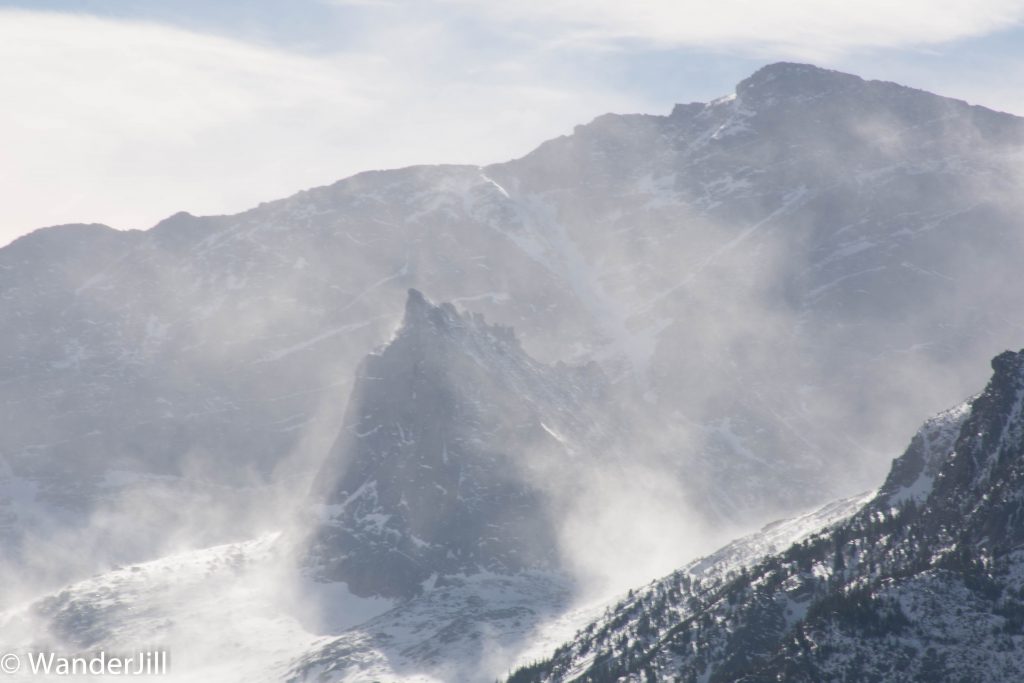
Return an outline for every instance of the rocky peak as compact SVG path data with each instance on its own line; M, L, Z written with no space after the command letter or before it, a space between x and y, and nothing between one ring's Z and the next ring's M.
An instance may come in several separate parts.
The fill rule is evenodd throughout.
M961 546L977 548L971 552L997 556L1024 543L1024 531L1019 522L1024 505L1024 352L1007 351L991 361L994 373L985 390L973 402L971 413L962 426L951 457L947 459L938 475L924 512L933 523L940 539L947 539Z
M864 85L865 81L858 77L805 64L775 63L761 68L736 86L736 104L744 110L754 112L774 108L778 106L788 107L839 94Z
M884 505L898 505L908 501L921 502L930 494L936 478L953 451L964 422L970 415L971 401L967 401L926 421L913 438L905 453L894 460L887 479L879 491L878 499L884 501Z
M958 446L969 446L970 458L965 466L974 472L990 462L993 456L999 457L1011 451L1019 452L1021 445L1016 438L1021 432L1021 401L1024 390L1024 352L1007 351L993 358L991 365L994 373L985 390L975 402L974 409Z
M583 369L540 364L522 352L511 329L486 323L481 316L459 312L450 304L433 305L417 290L409 290L403 324L389 345L366 358L359 369L342 430L318 478L314 504L322 520L313 533L307 563L320 581L344 581L355 594L407 598L454 576L479 572L506 573L558 566L555 528L536 470L572 457L585 429L581 420L594 389L595 376Z
M425 335L437 336L452 341L486 340L492 344L502 346L511 351L522 353L513 328L496 324L489 324L482 315L470 312L461 315L452 304L446 302L435 305L428 301L418 289L408 289L404 315L398 336Z
M894 461L892 469L876 500L875 508L914 502L920 509L914 517L927 537L938 544L971 546L981 540L985 554L1014 546L1024 535L1011 520L1021 510L1024 492L1024 353L1006 351L991 360L993 374L984 391L969 401L929 420L915 436L906 452Z

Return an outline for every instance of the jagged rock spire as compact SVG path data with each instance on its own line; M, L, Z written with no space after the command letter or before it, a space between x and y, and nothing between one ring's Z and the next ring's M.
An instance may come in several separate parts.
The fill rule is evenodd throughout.
M558 565L556 534L546 501L531 469L541 459L571 457L571 439L579 434L578 419L595 378L571 368L545 366L529 358L517 344L511 329L486 323L481 316L460 313L450 304L434 305L415 289L408 291L404 320L394 339L385 348L367 357L359 370L343 429L318 479L314 502L325 519L313 533L308 562L320 580L343 581L357 594L405 598L416 594L433 578L484 571L502 573Z

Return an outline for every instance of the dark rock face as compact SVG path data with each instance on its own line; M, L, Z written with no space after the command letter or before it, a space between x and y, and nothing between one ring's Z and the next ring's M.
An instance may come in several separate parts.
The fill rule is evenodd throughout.
M533 568L555 568L559 563L551 501L541 494L545 468L568 467L588 428L586 413L603 386L597 367L544 366L525 355L510 328L489 325L479 316L458 313L451 304L431 305L417 290L410 290L402 329L384 349L367 357L360 368L342 431L318 479L314 494L324 518L314 535L309 557L318 579L345 582L355 594L411 598L431 577L482 572L507 573Z
M904 454L893 461L891 469L879 492L879 498L895 506L911 501L920 503L931 493L935 480L954 448L964 422L970 414L971 400L961 405L943 412L927 421L913 438Z
M1024 557L1020 553L1024 522L1024 351L1003 353L992 361L994 374L985 391L969 403L928 422L899 460L879 494L848 520L758 564L704 582L678 573L641 591L557 651L552 659L516 673L510 681L694 681L823 681L1018 680L1024 673L1024 663L1016 653L1024 627Z
M937 542L948 541L970 552L972 557L993 559L1005 557L1024 542L1024 407L1024 353L1005 352L992 360L994 375L984 392L974 400L970 417L965 421L955 446L955 457L948 459L940 472L932 494L925 503L922 518L935 525L932 534Z

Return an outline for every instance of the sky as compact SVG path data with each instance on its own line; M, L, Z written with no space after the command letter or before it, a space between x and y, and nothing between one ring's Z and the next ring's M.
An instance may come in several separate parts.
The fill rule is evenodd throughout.
M0 0L0 189L0 246L40 226L96 221L119 229L145 229L179 210L199 214L231 213L365 170L428 163L486 164L521 156L539 144L605 112L666 114L676 102L705 101L731 93L736 83L767 62L798 61L904 84L1024 115L1024 0L843 0L515 0Z

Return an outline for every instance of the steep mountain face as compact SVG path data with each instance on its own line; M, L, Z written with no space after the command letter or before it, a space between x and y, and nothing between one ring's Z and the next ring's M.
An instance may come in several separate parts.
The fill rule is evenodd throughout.
M156 529L191 523L216 536L220 519L245 519L232 506L207 520L178 520L174 505L150 512L146 530L127 532L140 508L117 505L128 481L144 506L150 490L235 488L257 513L265 498L264 486L303 488L342 421L336 398L350 390L358 360L389 337L407 287L419 287L441 300L469 304L497 323L515 326L528 353L545 362L596 360L615 383L607 402L633 433L630 461L662 467L705 520L745 523L847 494L875 477L906 426L965 395L992 345L1013 345L1024 292L1010 286L1022 260L1019 158L1024 142L1023 120L919 91L801 65L775 63L738 84L734 98L677 106L668 116L605 115L515 161L486 167L436 166L366 173L228 217L173 216L150 230L119 233L97 225L42 229L0 250L0 315L8 324L0 346L0 529L14 546L28 529L87 525L100 507L113 535L144 552Z
M622 314L618 345L631 350L634 367L646 368L647 390L672 416L673 441L695 445L683 458L696 499L728 519L778 491L826 490L831 484L821 476L823 453L840 454L829 466L858 462L866 452L892 452L899 447L900 430L968 393L993 344L1016 344L1015 332L999 320L1001 305L1019 311L1023 301L1001 285L1016 268L1005 254L1021 252L1017 170L1024 130L1019 119L906 88L791 63L768 66L738 85L735 96L707 104L679 105L670 116L605 116L517 161L487 170L513 196L536 196L551 224L565 229L559 243L573 245L565 261L595 264L586 276L601 284L588 306ZM920 385L932 386L946 401L923 410ZM762 471L758 458L786 462L785 470ZM992 276L978 273L977 263L993 267ZM881 467L862 483L882 475Z
M849 519L747 569L708 581L672 575L621 605L601 622L583 629L550 660L518 671L510 681L637 681L1008 680L1024 675L1018 649L1024 642L1024 556L1020 554L1024 500L1024 353L1006 352L992 361L994 374L983 394L928 423L916 436L876 496Z
M341 434L317 480L314 495L321 520L313 533L308 563L320 581L344 581L354 594L408 599L448 576L484 573L510 574L529 569L553 569L559 567L555 492L549 487L555 475L597 465L598 443L609 427L594 418L608 384L595 364L578 367L543 365L527 356L510 328L488 325L481 316L458 313L451 304L432 305L417 290L410 290L403 323L391 343L365 359L359 370Z

